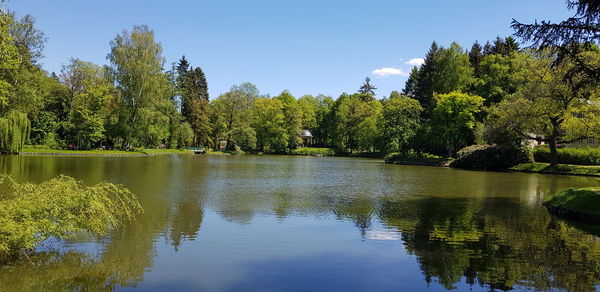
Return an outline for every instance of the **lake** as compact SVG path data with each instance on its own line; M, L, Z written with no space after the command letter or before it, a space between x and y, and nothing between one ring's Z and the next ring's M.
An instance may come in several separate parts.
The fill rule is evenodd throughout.
M19 181L43 181L64 173L91 185L104 180L125 185L137 195L145 211L137 220L101 238L81 234L70 240L48 242L39 255L0 267L0 291L84 290L209 291L444 291L450 289L480 291L517 289L593 291L600 283L600 229L552 217L541 205L544 196L566 188L598 185L598 179L590 178L518 173L466 171L437 167L387 165L378 160L329 157L181 155L126 157L0 156L0 171L10 174Z

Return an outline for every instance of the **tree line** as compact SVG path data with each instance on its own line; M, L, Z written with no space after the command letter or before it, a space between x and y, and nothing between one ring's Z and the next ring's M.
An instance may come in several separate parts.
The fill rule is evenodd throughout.
M599 83L600 51L598 45L598 17L596 4L581 1L569 1L569 8L576 8L576 15L561 27L551 23L529 25L513 22L516 35L534 45L524 49L513 37L500 38L482 45L476 42L467 50L455 42L446 47L433 42L421 65L412 69L402 91L395 91L382 98L376 98L375 87L368 77L356 93L343 93L338 97L305 95L297 98L286 90L274 97L263 95L252 83L242 83L213 99L209 97L207 79L202 69L189 63L184 57L167 69L161 46L155 39L153 31L146 26L135 26L118 34L111 42L106 66L71 58L57 74L44 72L39 63L46 38L30 16L19 18L11 12L0 14L0 126L0 149L4 152L17 152L26 143L76 149L158 147L180 148L202 146L218 149L223 145L229 150L284 152L303 146L301 130L309 130L313 135L312 146L335 148L338 152L427 153L451 156L462 148L476 143L522 146L527 139L548 143L554 154L558 144L600 135ZM569 34L578 25L587 31ZM544 41L545 35L558 43ZM553 33L571 38L555 38ZM545 26L553 26L555 30L547 30Z

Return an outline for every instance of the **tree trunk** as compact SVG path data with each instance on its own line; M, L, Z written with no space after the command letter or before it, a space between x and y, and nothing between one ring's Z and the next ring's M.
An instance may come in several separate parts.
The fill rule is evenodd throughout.
M558 159L557 148L556 137L552 137L549 139L550 157L550 166L554 166L558 165Z

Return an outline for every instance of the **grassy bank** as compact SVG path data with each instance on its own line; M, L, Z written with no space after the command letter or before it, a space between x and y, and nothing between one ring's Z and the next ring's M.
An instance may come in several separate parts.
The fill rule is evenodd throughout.
M525 172L540 173L552 174L573 175L592 176L596 176L600 177L600 166L575 165L565 164L560 164L556 166L552 166L548 163L539 163L528 163L520 164L510 168L510 170L515 171Z
M548 196L545 200L544 204L550 212L556 215L582 220L595 223L600 223L600 188L583 188L579 189L568 189L553 195Z
M153 155L172 154L193 154L192 151L185 149L144 149L140 151L148 155Z
M86 156L84 155L97 156L142 156L146 155L145 153L136 151L109 150L75 150L53 149L24 149L18 154L22 154L26 155L28 154L51 155L79 155Z
M443 157L425 153L418 154L414 153L409 153L408 155L404 155L400 153L391 153L385 157L385 163L390 164L414 165L433 166L447 166L451 160L450 158Z
M25 148L18 154L25 155L54 155L77 156L148 156L170 154L192 154L191 150L173 149L142 149L129 151L117 150L71 150L59 149L37 148Z
M335 156L336 154L334 150L330 148L324 148L308 147L304 147L302 148L298 148L293 150L286 154L295 155L305 155L312 156L316 155L331 156Z

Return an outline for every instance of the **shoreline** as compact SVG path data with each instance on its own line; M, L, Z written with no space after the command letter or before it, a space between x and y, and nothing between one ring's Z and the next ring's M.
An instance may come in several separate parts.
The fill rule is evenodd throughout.
M600 214L598 211L598 207L600 203L600 190L597 188L591 187L589 188L569 189L547 196L543 205L547 208L548 212L558 217L566 218L584 222L590 224L600 224Z
M534 173L539 174L562 175L589 177L600 177L600 166L587 166L560 164L554 167L550 167L548 163L537 163L528 163L520 164L504 170L489 170L465 169L466 170L485 171L508 172ZM193 155L192 151L185 150L163 149L149 149L142 152L137 152L131 151L128 153L100 153L105 150L81 150L81 153L77 150L64 150L52 151L49 148L48 151L22 151L15 155L32 156L69 156L92 157L149 157L159 155L179 154L182 155ZM430 159L426 158L418 159L413 159L398 161L385 161L384 164L421 166L440 167L451 168L447 159ZM260 153L254 155L271 155L308 156L312 155ZM209 151L204 155L231 155L233 154L221 152ZM371 157L340 155L331 155L330 157L365 158L373 158ZM108 152L113 150L106 150Z
M595 177L600 178L600 166L576 165L562 164L552 167L547 163L525 163L514 166L507 169L499 170L471 169L449 167L449 160L443 160L433 161L430 159L410 159L412 160L392 161L385 161L386 164L401 165L414 165L421 166L442 167L466 170L479 171L506 172L516 172L527 173L574 176L589 177Z
M65 150L43 149L24 149L24 150L14 155L33 156L71 156L94 157L146 157L160 155L178 154L185 155L191 155L194 153L190 150L164 149L146 149L142 151L131 151L109 150Z
M75 156L98 157L145 157L150 155L142 153L132 154L120 154L116 153L112 154L94 153L71 153L51 152L20 152L16 155L23 156Z
M594 224L600 224L600 215L595 215L568 209L563 207L556 206L552 206L547 203L542 204L547 208L548 212L558 217L570 219L578 221L583 223Z

